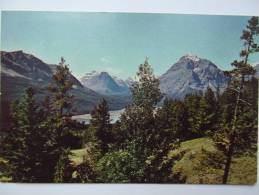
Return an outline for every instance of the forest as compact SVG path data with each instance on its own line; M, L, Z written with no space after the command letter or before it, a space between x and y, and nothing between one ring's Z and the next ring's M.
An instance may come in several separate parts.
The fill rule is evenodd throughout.
M222 93L208 88L205 93L188 94L183 100L168 99L159 89L159 81L155 76L147 58L140 66L136 74L137 81L131 86L132 102L125 110L118 121L112 125L109 113L109 106L104 98L91 112L91 119L90 124L81 123L72 119L71 110L73 103L73 97L70 93L72 83L69 78L70 70L63 57L48 87L49 95L42 101L36 101L35 95L37 88L27 88L22 98L12 103L10 118L10 128L1 130L0 169L0 181L5 182L40 183L190 183L245 184L254 184L256 180L257 137L258 125L258 79L254 77L255 71L249 60L254 55L258 55L259 49L258 39L259 29L259 17L251 17L241 35L243 48L240 52L240 59L233 61L231 70L223 72L230 78L227 89Z

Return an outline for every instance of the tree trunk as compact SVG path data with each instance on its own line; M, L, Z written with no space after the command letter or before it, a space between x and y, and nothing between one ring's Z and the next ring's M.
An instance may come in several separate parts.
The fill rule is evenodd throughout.
M227 184L228 179L229 175L230 168L233 154L233 148L234 144L235 143L230 143L229 149L227 155L227 159L224 170L223 178L223 182L221 183L226 184ZM234 135L232 139L233 141L230 142L233 142L234 141Z
M232 158L234 152L234 148L236 136L236 125L238 112L240 99L241 95L241 91L243 88L243 76L240 83L240 87L238 91L235 107L233 120L232 127L230 135L230 141L228 150L227 155L227 159L224 170L223 179L223 184L226 184L228 179L230 169Z

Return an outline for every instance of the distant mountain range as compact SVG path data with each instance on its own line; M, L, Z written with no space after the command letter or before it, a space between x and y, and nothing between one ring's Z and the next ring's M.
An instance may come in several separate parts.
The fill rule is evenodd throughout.
M51 81L52 77L56 70L57 65L44 63L43 61L32 55L25 53L22 51L6 52L2 51L1 53L1 104L3 108L9 105L13 101L20 98L24 92L25 89L31 86L36 89L37 99L43 99L44 96L49 94L47 88ZM70 93L74 96L74 102L72 112L76 114L81 114L90 112L93 108L102 98L106 98L108 102L109 106L111 110L115 110L124 108L131 100L116 96L108 96L100 94L82 85L80 81L75 78L71 73L70 78L73 84L73 88Z
M132 79L129 78L129 79L125 81L116 77L112 76L111 76L106 72L101 72L93 71L90 73L88 73L80 79L81 83L86 87L93 90L98 93L104 95L111 95L130 96L130 87Z
M56 70L57 65L44 63L43 61L32 55L27 54L22 51L7 52L1 51L1 103L3 107L10 104L10 102L21 97L27 87L32 86L37 90L37 98L41 99L48 94L47 86L49 85ZM223 71L218 68L215 64L208 60L191 55L185 55L169 68L168 71L159 77L161 91L168 97L176 99L180 99L184 98L186 94L195 93L204 93L209 86L214 91L219 90L222 92L227 86L229 78L224 75ZM76 114L88 113L102 98L106 98L111 110L115 110L123 108L131 102L131 94L130 87L134 83L133 79L129 78L125 80L112 76L106 72L98 72L94 71L84 75L80 80L80 81L71 74L70 78L73 83L73 88L71 93L74 97L74 103L73 112ZM259 78L259 64L255 67L257 70L257 75Z

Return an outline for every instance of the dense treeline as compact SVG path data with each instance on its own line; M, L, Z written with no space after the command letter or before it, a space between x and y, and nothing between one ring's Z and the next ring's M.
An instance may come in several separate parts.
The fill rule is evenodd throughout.
M249 56L254 53L259 51L259 47L255 42L254 37L258 32L258 17L252 17L249 21L248 25L241 38L245 43L241 54L242 60L233 62L234 70L225 73L230 77L229 87L222 93L218 90L207 89L205 93L187 95L183 100L174 100L163 97L159 88L159 81L154 75L147 58L140 66L136 76L137 80L132 87L132 104L127 107L119 120L115 124L111 124L107 102L104 98L94 109L91 113L92 118L89 125L77 122L71 119L70 109L74 99L69 93L72 87L69 77L69 69L62 57L57 70L49 87L50 96L46 97L44 101L40 103L35 100L35 89L28 88L23 98L13 103L11 115L11 128L2 139L3 147L1 154L8 163L4 173L14 182L80 182L85 183L94 182L123 183L127 182L140 183L185 183L185 177L181 173L172 171L176 161L182 158L181 152L169 156L170 151L177 150L183 141L204 137L210 137L221 152L222 161L216 162L224 171L222 182L227 184L232 157L241 153L252 152L257 149L257 124L258 92L258 80L253 77L254 69L248 62ZM76 165L71 162L71 149L85 148L85 155L82 162Z

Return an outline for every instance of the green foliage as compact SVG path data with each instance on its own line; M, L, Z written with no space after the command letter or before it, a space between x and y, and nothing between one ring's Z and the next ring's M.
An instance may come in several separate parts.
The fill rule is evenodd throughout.
M52 94L52 108L58 118L62 118L64 114L64 113L69 114L69 110L71 107L72 101L72 97L69 93L69 92L72 88L73 83L70 79L70 71L67 64L65 64L65 61L63 57L61 57L61 60L54 75L53 74L52 82L49 87L49 90Z
M215 127L218 117L218 106L214 92L213 92L209 87L203 96L200 101L200 108L198 111L198 115L199 129L202 135L205 136L203 135L213 134L214 130L215 132Z
M181 145L178 149L171 151L169 155L182 154L182 157L178 159L173 167L173 173L178 173L181 177L186 179L185 183L192 184L222 184L222 178L224 165L222 163L226 157L222 153L215 145L214 140L207 138L198 138L192 140L186 141L181 143ZM232 165L231 166L230 176L228 184L255 184L257 176L256 154L254 153L250 155L246 154L239 155L234 156Z
M138 82L134 83L132 89L133 104L136 106L145 107L155 106L160 100L162 96L159 89L159 80L154 76L153 71L151 67L148 62L148 58L147 57L144 63L145 64L140 64L139 69L137 73L137 78Z
M99 179L102 182L117 183L121 183L140 182L138 179L139 178L143 175L143 172L138 165L139 165L138 160L127 150L120 150L116 151L113 151L106 154L101 158L97 165L101 173L102 173Z
M109 143L111 143L112 139L112 135L110 122L110 118L108 105L105 99L103 99L100 104L96 107L95 107L91 113L91 119L90 123L92 128L94 128L95 134L96 137L99 142L100 140L101 150L103 154L107 152L109 148Z
M72 174L73 170L71 164L71 162L69 158L70 152L71 151L67 149L62 151L61 155L60 155L55 168L54 181L56 183L63 183L70 182L71 178L72 178Z
M32 88L26 89L26 94L20 102L15 102L12 107L12 128L8 136L5 141L4 147L6 152L4 154L5 159L10 163L10 174L13 181L24 182L46 182L52 180L53 168L53 161L47 159L55 159L55 154L51 153L51 152L55 143L54 141L49 139L51 133L48 128L45 124L45 118L41 116L44 115L44 111L39 108L35 101L34 96L34 92Z
M189 137L190 139L200 137L205 134L202 131L201 133L200 127L199 114L200 106L201 96L193 94L189 94L191 95L187 95L184 100L184 103L187 108L188 114L188 118L190 137Z
M259 52L259 47L256 41L255 37L258 33L259 25L259 21L258 17L252 17L248 22L247 28L243 32L241 38L244 43L244 49L240 53L241 60L236 60L231 64L235 67L229 74L232 76L230 84L228 89L225 94L225 96L230 96L224 99L230 100L227 105L223 108L224 114L220 124L221 129L217 132L215 136L215 140L219 149L223 151L226 156L225 167L224 165L223 183L227 183L229 178L229 174L233 155L239 152L244 152L248 151L251 147L255 145L257 137L257 107L252 107L250 106L258 104L252 101L258 101L256 96L251 89L247 90L246 83L250 83L251 79L255 72L254 68L249 64L249 59L250 55L256 52ZM230 114L225 111L229 111L233 114ZM248 98L250 94L253 98ZM234 110L231 112L231 108ZM255 88L258 89L258 86Z
M169 150L175 147L177 140L174 136L175 134L173 130L159 128L157 121L157 117L155 109L156 104L158 103L162 96L159 89L159 83L153 74L151 68L146 58L145 63L140 65L139 70L137 74L138 80L133 87L132 91L133 97L133 102L131 106L127 107L124 113L122 114L120 124L120 131L123 142L117 147L115 151L108 154L101 160L101 164L116 166L113 168L105 169L105 182L117 174L119 177L115 181L122 179L123 182L147 182L151 183L160 181L161 182L167 182L170 180L169 176L172 163L167 157ZM125 165L126 160L130 162L126 167ZM121 158L123 160L117 160Z
M178 139L180 141L187 139L191 137L191 133L189 131L188 112L187 108L183 102L173 100L165 99L162 108L157 111L157 116L156 120L158 125L158 128L165 129L170 129L171 132L172 130L173 137Z
M100 159L101 154L100 145L97 145L99 144L95 142L91 142L87 144L86 143L85 148L78 150L72 152L71 157L72 162L76 168L75 169L73 175L73 182L88 183L92 183L97 181L97 177L100 175L97 164L99 157Z

